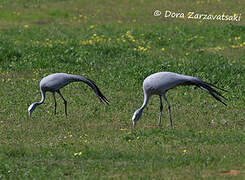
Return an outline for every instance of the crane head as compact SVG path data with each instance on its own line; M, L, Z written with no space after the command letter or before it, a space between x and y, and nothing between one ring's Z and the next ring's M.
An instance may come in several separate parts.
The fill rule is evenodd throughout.
M137 122L140 118L142 114L142 110L140 109L139 109L135 111L132 118L133 124L134 128Z
M32 113L36 107L37 105L37 103L34 103L30 105L28 109L28 113L30 117L32 114Z

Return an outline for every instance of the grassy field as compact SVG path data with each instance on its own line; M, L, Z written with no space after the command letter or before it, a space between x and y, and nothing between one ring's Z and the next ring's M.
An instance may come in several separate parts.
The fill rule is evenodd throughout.
M232 1L226 0L206 0L192 1L188 0L162 1L143 0L139 1L115 0L100 1L76 0L2 0L0 4L0 167L0 179L200 179L245 179L245 25L245 16L241 14L241 20L231 22L215 20L197 20L185 18L165 18L163 13L167 10L174 12L182 12L186 15L191 11L197 13L220 14L224 13L228 15L240 14L244 12L245 2L241 0ZM163 127L158 129L157 124L159 112L159 96L153 96L134 130L132 126L131 116L143 103L142 83L145 77L158 71L169 71L198 77L227 90L223 95L227 98L227 108L218 102L205 92L193 87L179 87L168 92L167 96L172 106L173 123L174 128L170 129L165 102L162 120ZM110 102L109 106L100 104L92 90L84 83L73 83L61 90L68 103L68 118L65 117L63 100L57 95L57 116L53 115L54 105L52 94L48 93L44 104L36 108L31 119L26 112L31 103L40 101L39 83L43 76L57 72L63 72L83 75L95 81L98 86ZM162 15L157 17L152 14L156 10L162 11Z

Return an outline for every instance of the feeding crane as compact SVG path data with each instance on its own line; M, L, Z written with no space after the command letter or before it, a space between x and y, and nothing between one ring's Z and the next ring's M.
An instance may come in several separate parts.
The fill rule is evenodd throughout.
M215 88L219 89L223 91L226 91L210 83L202 81L202 80L196 77L189 76L175 73L171 72L158 72L146 77L143 83L144 101L141 107L135 111L132 118L133 124L133 126L135 126L137 121L139 120L142 114L143 109L146 107L149 100L152 95L159 95L160 99L160 113L158 121L158 125L160 128L161 124L161 119L163 106L162 103L162 97L163 97L167 104L168 110L168 114L170 121L170 125L172 129L172 121L170 105L166 97L166 94L168 90L177 87L175 86L186 85L194 85L210 94L211 95L218 101L227 106L227 104L223 102L221 98L226 99L226 98L219 93L219 92L214 89Z
M83 76L79 75L75 75L63 73L53 73L55 74L51 74L43 78L40 82L40 87L41 95L42 97L40 102L35 102L30 105L28 109L28 112L30 117L37 106L43 104L45 100L45 95L47 91L52 92L54 99L55 104L54 105L54 114L56 114L56 109L57 105L56 100L55 93L57 93L60 95L64 102L65 108L65 113L67 117L67 102L60 92L60 89L72 82L83 82L90 86L92 89L96 94L101 103L106 102L104 103L109 104L109 102L105 96L104 96L96 85L93 81Z

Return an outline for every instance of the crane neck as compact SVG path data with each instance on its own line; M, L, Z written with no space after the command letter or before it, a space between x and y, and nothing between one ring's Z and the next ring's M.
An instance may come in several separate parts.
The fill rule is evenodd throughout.
M42 97L40 102L37 102L38 105L43 104L45 100L45 92L42 88L41 90L40 88L41 94Z
M146 107L150 97L144 90L144 101L142 105L139 110L142 111L144 111L142 110Z

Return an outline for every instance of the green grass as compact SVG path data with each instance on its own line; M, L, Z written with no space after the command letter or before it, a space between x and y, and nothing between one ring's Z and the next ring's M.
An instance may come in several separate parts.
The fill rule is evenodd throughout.
M206 12L218 14L224 12L228 14L241 13L245 2L217 1L141 1L78 1L66 0L14 1L10 0L0 3L0 149L0 179L185 179L243 179L245 170L245 127L245 50L244 18L239 22L232 23L215 21L210 22L181 19L166 19L152 16L155 9L187 12L193 10L201 13ZM193 87L179 87L168 92L167 96L172 106L172 111L174 128L170 129L165 105L162 120L163 127L159 130L157 123L159 112L159 97L153 95L138 124L136 129L132 129L131 118L134 112L143 102L142 82L148 75L161 71L170 71L198 77L227 90L223 95L227 98L227 108L204 92ZM57 116L53 115L54 105L52 94L48 93L44 104L36 108L31 119L27 114L27 108L33 102L40 100L39 83L43 76L57 72L63 72L83 75L94 80L103 93L110 101L110 106L102 105L88 86L80 83L73 83L61 90L68 103L68 117L65 118L63 100L58 97Z

